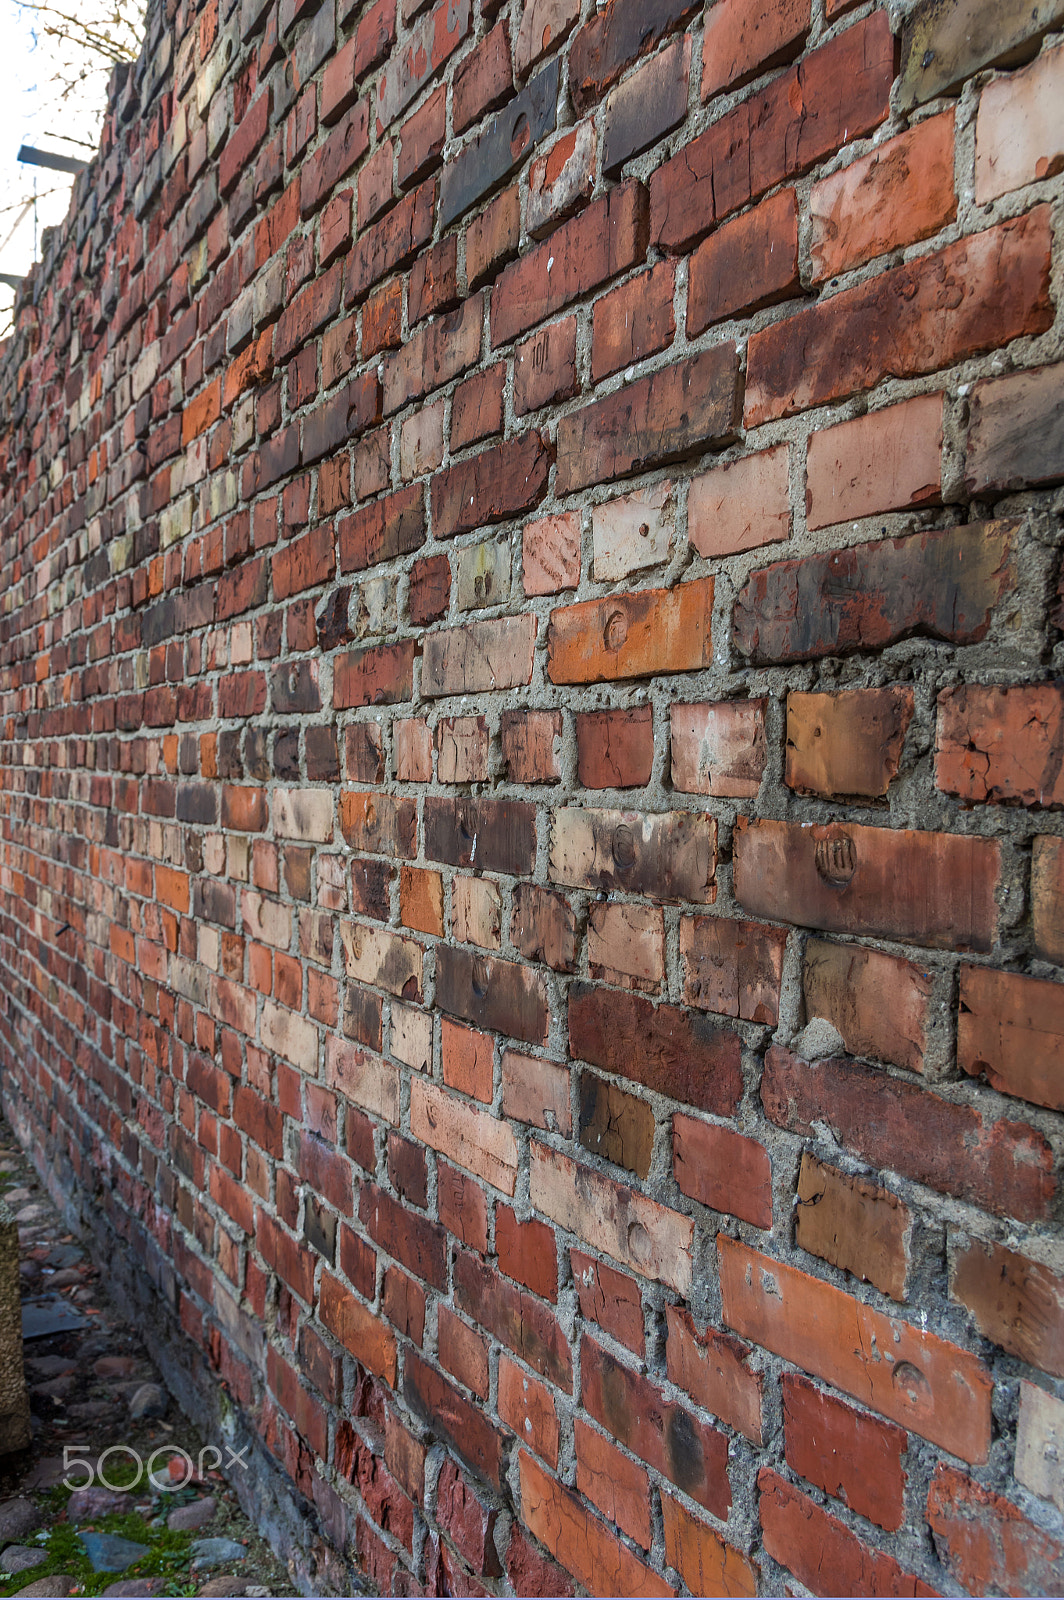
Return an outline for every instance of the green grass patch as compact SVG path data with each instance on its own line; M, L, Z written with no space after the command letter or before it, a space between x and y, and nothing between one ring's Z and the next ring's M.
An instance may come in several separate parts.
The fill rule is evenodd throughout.
M136 1512L119 1512L96 1518L80 1530L65 1521L54 1522L44 1535L31 1541L46 1552L46 1561L31 1570L8 1576L0 1574L0 1597L13 1595L30 1582L54 1573L64 1573L73 1578L78 1594L97 1595L119 1578L160 1577L170 1579L162 1592L168 1595L195 1595L197 1586L188 1575L193 1535L163 1527L154 1528ZM118 1535L149 1547L148 1553L122 1573L94 1572L78 1534L87 1530ZM53 1514L62 1512L71 1491L60 1488L43 1497L49 1501ZM179 1502L176 1497L167 1496L167 1506L157 1508L160 1516ZM118 1470L108 1475L114 1483L120 1481ZM131 1462L131 1476L138 1476Z

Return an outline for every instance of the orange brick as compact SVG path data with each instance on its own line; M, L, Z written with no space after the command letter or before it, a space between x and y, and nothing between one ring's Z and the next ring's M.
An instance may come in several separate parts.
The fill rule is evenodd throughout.
M957 1046L958 1065L971 1076L984 1076L995 1089L1056 1110L1064 1110L1064 985L1006 972L997 972L983 968L962 967L960 977L960 999Z
M442 1021L442 1054L443 1076L446 1084L485 1103L490 1103L492 1096L493 1068L493 1044L490 1036L462 1026L445 1017Z
M499 1358L498 1411L501 1420L511 1427L519 1439L553 1467L557 1468L559 1452L559 1428L553 1396L547 1386L503 1353Z
M677 1570L693 1595L751 1597L757 1594L758 1569L746 1556L721 1540L718 1534L693 1516L677 1501L663 1493L661 1498L664 1526L666 1562Z
M906 1478L902 1463L909 1439L902 1429L860 1412L820 1389L799 1374L783 1373L785 1451L788 1464L799 1475L889 1532L901 1527L905 1513L904 1498Z
M548 677L555 684L590 683L692 670L712 665L712 650L710 629L713 598L713 578L693 579L673 589L649 590L585 602L552 611L549 642Z
M954 187L954 113L951 109L882 144L870 154L813 185L810 197L813 272L815 281L832 276L899 247L931 236L957 215Z
M806 1369L891 1419L974 1464L985 1462L989 1453L991 1377L983 1363L955 1345L868 1306L834 1287L721 1235L717 1236L724 1320L741 1335Z
M530 1531L566 1569L593 1594L636 1596L674 1596L675 1590L636 1557L597 1517L589 1514L577 1496L546 1473L525 1451L519 1453L521 1519Z
M912 689L893 688L821 693L791 692L787 698L786 784L795 790L828 796L845 795L884 797L899 768L905 735L913 716L914 698Z
M578 1490L598 1508L607 1519L648 1551L652 1547L653 1533L650 1512L650 1480L646 1470L621 1453L605 1436L589 1426L581 1417L575 1421L576 1483Z

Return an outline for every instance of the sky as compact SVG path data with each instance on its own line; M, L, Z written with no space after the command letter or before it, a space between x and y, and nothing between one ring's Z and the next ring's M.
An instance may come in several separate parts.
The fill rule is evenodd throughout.
M33 8L13 0L0 0L0 57L5 63L5 92L0 97L0 273L24 276L35 259L34 213L36 209L37 239L43 228L61 222L67 213L72 177L43 168L20 165L16 155L23 142L63 154L88 158L92 152L74 140L86 141L95 148L106 89L106 72L94 72L86 91L61 101L56 80L57 71L70 64L70 51L45 36ZM0 284L0 337L8 330L14 290ZM70 10L88 9L89 0L70 0ZM35 180L38 197L33 205Z

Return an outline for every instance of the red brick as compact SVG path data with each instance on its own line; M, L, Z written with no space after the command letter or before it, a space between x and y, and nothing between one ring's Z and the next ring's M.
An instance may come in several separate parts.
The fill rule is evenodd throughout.
M471 7L468 0L437 0L435 7L417 23L402 47L389 53L386 69L379 80L375 108L378 136L395 120L468 35L471 19Z
M651 241L669 251L680 252L727 215L753 201L784 180L803 173L849 141L872 131L887 116L894 73L894 45L886 13L876 10L726 113L651 176ZM743 160L735 161L735 150L743 150ZM807 115L810 106L817 106L817 116Z
M1064 86L1064 55L1059 48L1046 51L1029 67L987 84L981 94L976 129L976 203L980 206L1001 195L1064 170L1064 146L1055 112Z
M496 25L461 63L455 74L453 86L453 120L455 133L460 133L505 101L513 93L513 76L507 23L503 21Z
M716 1516L726 1520L732 1499L727 1473L728 1447L726 1437L665 1397L653 1383L619 1362L586 1336L581 1341L581 1384L584 1409L622 1444L669 1479Z
M900 1528L904 1519L906 1475L901 1462L909 1443L904 1430L856 1410L797 1374L783 1373L783 1407L786 1460L793 1471L827 1493L843 1500L850 1508L889 1532Z
M787 698L787 733L785 783L795 790L828 796L845 795L884 797L899 770L904 739L915 709L912 689L895 688L844 691L836 694L791 692Z
M413 1411L433 1428L436 1432L477 1475L498 1489L500 1485L502 1462L502 1437L479 1408L467 1401L453 1385L412 1351L408 1351L404 1359L403 1396Z
M936 786L969 802L1020 801L1028 806L1064 803L1064 787L1053 751L1064 737L1064 696L1058 686L1045 684L997 687L972 684L944 691L939 695L936 752Z
M686 1508L666 1494L661 1495L664 1528L666 1561L678 1571L693 1595L753 1596L758 1592L758 1569L746 1556L720 1539L719 1535L688 1512Z
M438 540L505 520L538 504L545 494L551 461L550 449L543 437L535 430L466 458L436 475L431 485L432 529Z
M470 289L475 289L496 276L505 263L515 257L519 247L521 214L518 190L515 186L502 192L468 225L466 233L466 257L467 277Z
M753 1351L733 1336L708 1327L700 1332L690 1312L680 1307L669 1305L666 1309L667 1327L667 1371L669 1379L691 1396L696 1403L758 1445L762 1445L762 1376L747 1364Z
M587 683L692 670L707 666L712 662L711 622L714 582L712 578L691 579L674 589L656 589L584 602L551 612L548 675L552 683Z
M442 1021L442 1067L444 1083L486 1104L491 1102L493 1090L493 1043L490 1036L454 1023L445 1017Z
M580 581L581 563L581 526L579 512L548 515L525 525L522 538L522 584L526 596L557 593L564 589L577 587Z
M454 1462L446 1460L438 1478L436 1521L440 1529L450 1537L459 1553L474 1571L483 1575L500 1576L501 1570L493 1538L497 1512L483 1501Z
M1048 207L1039 207L1025 215L947 246L935 255L891 269L751 336L744 417L747 428L873 388L886 376L905 378L940 370L986 350L998 349L1019 336L1043 333L1054 317L1049 288L1051 241Z
M572 1271L582 1316L596 1323L640 1358L645 1354L644 1314L639 1286L626 1275L574 1248L570 1253Z
M642 1083L655 1091L722 1116L734 1114L740 1091L738 1036L676 1006L656 1006L640 997L624 995L583 984L573 984L569 992L569 1044L572 1055L615 1074Z
M487 1251L487 1201L484 1192L477 1183L458 1172L445 1161L441 1160L437 1163L438 1181L438 1210L440 1220L448 1230L470 1247L483 1253Z
M799 51L810 26L810 0L759 0L753 5L744 4L742 0L722 0L707 15L703 47L702 100L706 101L723 90L736 87L768 68L793 58Z
M592 377L595 382L668 347L676 333L674 316L675 268L671 262L662 262L596 300L593 314Z
M518 1438L552 1466L557 1468L559 1452L559 1427L553 1395L548 1387L515 1363L505 1353L499 1357L498 1412L501 1420L513 1429Z
M517 345L514 352L514 380L513 399L515 415L523 415L556 401L569 398L577 391L576 350L576 318L570 317L541 329L529 339Z
M535 1217L525 1222L518 1221L512 1209L500 1202L496 1208L495 1249L501 1271L534 1293L555 1303L558 1297L558 1276L556 1248L553 1231Z
M893 1557L866 1544L843 1523L766 1467L758 1473L759 1511L766 1552L789 1570L807 1587L820 1594L859 1594L867 1596L931 1596L937 1592L911 1573L905 1571Z
M772 1197L771 1164L767 1150L756 1141L727 1128L719 1127L680 1114L673 1116L673 1162L675 1179L681 1191L711 1209L736 1216L758 1228L770 1228L772 1224Z
M647 246L647 210L646 189L634 180L611 191L553 233L503 272L491 293L491 335L493 349L507 343L571 303L644 260Z
M954 113L951 109L878 146L874 151L812 186L809 205L812 224L811 250L814 282L830 277L889 251L934 235L957 215L954 185Z
M399 187L405 190L410 184L418 181L440 163L445 140L446 120L446 87L441 85L402 125L399 131L400 149L397 166Z
M735 438L738 418L738 371L735 344L723 343L680 363L660 370L561 418L558 429L556 491L563 495L712 448L719 448Z
M766 763L765 699L716 703L671 706L671 776L674 787L682 792L748 798L757 795Z
M502 431L504 416L505 364L499 363L467 379L455 389L452 401L450 442L452 450L457 451Z
M475 1318L485 1332L496 1337L538 1373L559 1388L571 1393L573 1376L572 1359L565 1333L551 1310L539 1301L508 1283L492 1268L467 1252L459 1252L455 1257L453 1271L455 1304L458 1309Z
M685 1003L704 1010L774 1026L778 1019L780 988L787 935L784 929L721 918L684 916L680 923L680 952L683 971Z
M507 765L511 781L521 784L552 782L561 777L556 742L562 733L561 712L504 711L500 719L500 734L504 760Z
M954 1579L974 1594L1042 1595L1059 1585L1064 1545L1037 1526L1005 1497L980 1485L956 1469L940 1461L936 1467L928 1495L927 1516L941 1560Z
M934 393L887 407L811 436L808 447L806 501L808 527L817 528L889 510L939 503L941 498L944 395Z
M695 252L690 263L687 322L687 335L694 337L716 322L786 299L800 288L798 249L798 208L795 190L784 190L764 201L750 211L718 228Z
M939 834L835 824L809 826L740 817L735 830L735 897L745 911L827 931L872 935L945 948L987 951L992 947L997 922L996 891L1001 871L998 842L969 835Z
M884 1416L974 1464L985 1462L989 1451L991 1378L984 1365L959 1347L865 1305L838 1289L721 1235L717 1236L724 1320L741 1335L843 1390Z
M438 1312L438 1344L439 1362L444 1368L481 1399L487 1400L490 1386L487 1342L481 1335L454 1314L448 1305L440 1304Z
M767 1116L779 1125L809 1136L815 1124L830 1127L840 1143L874 1166L892 1169L940 1192L968 1200L996 1214L1031 1221L1048 1216L1057 1190L1049 1147L1041 1134L1024 1122L986 1121L977 1109L935 1096L919 1085L842 1058L820 1061L814 1067L782 1047L772 1046L766 1058L761 1094Z
M520 1451L519 1458L522 1521L560 1563L592 1593L639 1596L672 1595L676 1591L637 1558L597 1517L591 1516L576 1495L547 1474L526 1451Z
M645 53L650 52L697 7L692 0L656 0L650 7L639 0L614 0L609 7L593 15L574 37L570 49L570 91L578 113L583 114Z
M654 749L652 708L648 705L631 710L577 713L575 720L578 758L578 783L593 789L642 787L649 782L653 765Z

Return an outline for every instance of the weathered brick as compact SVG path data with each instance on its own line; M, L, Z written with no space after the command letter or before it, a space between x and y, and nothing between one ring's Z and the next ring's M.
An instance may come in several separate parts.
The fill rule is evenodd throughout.
M530 614L470 624L464 627L440 630L425 637L421 691L429 698L517 687L531 682L538 619Z
M753 1596L757 1593L758 1569L745 1555L723 1541L716 1532L692 1516L682 1504L663 1493L661 1499L664 1526L666 1561L678 1571L692 1594L727 1594L733 1596Z
M410 1128L412 1135L460 1166L512 1197L514 1192L517 1170L517 1145L509 1125L477 1109L448 1092L424 1081L417 1080L411 1083Z
M652 708L648 705L631 710L578 713L575 718L578 761L578 783L592 789L642 787L649 782L653 763L654 749Z
M572 1125L569 1094L569 1074L565 1068L543 1058L530 1056L508 1049L503 1051L501 1069L503 1115L509 1119L568 1135Z
M578 385L576 365L576 318L570 317L540 330L529 339L517 345L514 352L514 410L516 415L524 415L553 402L569 398L576 392Z
M690 266L687 319L688 336L694 337L716 322L788 298L800 288L798 249L798 200L794 190L784 190L764 201L754 209L718 228L693 254ZM726 8L717 6L711 16Z
M646 1102L587 1071L580 1074L579 1141L583 1148L605 1160L629 1170L642 1180L647 1178L653 1153L654 1119L652 1110Z
M806 483L807 524L814 529L893 509L939 503L941 496L944 395L923 395L811 435L808 448Z
M618 1450L605 1436L578 1418L575 1425L576 1488L588 1499L621 1531L628 1534L645 1550L649 1550L653 1541L650 1507L650 1486L648 1473Z
M533 1140L531 1144L530 1202L534 1208L604 1254L642 1276L668 1284L684 1295L691 1289L693 1224L691 1220L665 1207Z
M593 576L596 582L626 578L632 571L661 564L668 559L675 535L676 509L675 485L666 479L648 489L612 499L592 508Z
M447 945L437 947L436 1003L446 1012L529 1043L542 1044L546 1042L549 1026L549 1009L546 989L542 977L530 968Z
M762 1376L749 1362L753 1350L733 1336L708 1327L700 1332L690 1312L681 1307L667 1305L667 1371L670 1380L689 1394L696 1403L758 1445L762 1444Z
M491 301L491 336L493 349L506 343L645 259L647 244L647 193L641 183L631 181L610 192L564 225L503 272L493 289Z
M651 176L651 241L669 251L681 252L723 218L787 179L800 175L851 140L872 131L887 116L894 73L894 45L886 12L876 11L812 53L724 115ZM734 160L736 149L744 153L741 161ZM815 105L816 116L806 111Z
M767 68L793 58L798 52L810 26L810 0L761 0L753 6L744 5L741 0L724 0L708 14L703 45L702 100L706 101L723 90L736 87Z
M598 1518L591 1516L576 1495L547 1474L524 1449L518 1453L522 1518L532 1533L590 1592L659 1595L670 1595L676 1592L648 1568Z
M910 15L903 30L899 106L903 112L951 90L982 67L1011 60L1019 51L1033 53L1034 45L1042 33L1064 21L1064 11L1059 0L1040 0L1032 6L1017 0L1004 0L988 13L974 0L949 0L945 5L923 0Z
M889 1532L898 1529L903 1522L906 1475L901 1464L908 1442L904 1431L853 1409L798 1374L783 1373L783 1399L786 1460L794 1471L817 1487L841 1499L853 1509Z
M433 10L421 19L400 49L391 51L386 69L378 83L375 111L378 136L396 119L468 35L471 17L470 0L439 0Z
M787 698L787 714L785 783L794 790L829 796L839 795L884 796L898 773L905 736L913 715L914 699L912 689L848 690L836 694L791 692Z
M743 421L749 428L872 388L887 375L903 378L934 372L986 350L999 348L1016 337L1044 332L1052 320L1049 275L1051 241L1047 208L1039 207L1023 216L946 246L932 257L890 269L751 336Z
M728 1448L726 1437L671 1401L648 1380L617 1361L587 1336L581 1340L582 1397L586 1410L621 1442L716 1516L726 1519L732 1499L727 1472Z
M561 63L553 61L533 78L522 91L446 164L440 186L440 218L442 227L448 227L481 200L509 176L528 150L555 128Z
M757 1141L728 1129L701 1122L688 1116L676 1115L673 1119L673 1165L676 1182L681 1191L711 1209L736 1216L756 1227L769 1229L772 1225L772 1197L771 1164L767 1150Z
M954 112L948 111L879 145L874 151L814 184L810 192L811 246L814 282L860 265L879 255L934 235L957 215L954 182Z
M1064 1376L1064 1280L1046 1266L1000 1244L974 1239L966 1243L955 1243L950 1253L950 1296L968 1308L981 1334L1016 1357L1058 1378Z
M551 455L544 438L534 430L506 443L493 446L446 469L433 478L431 492L433 534L437 539L449 537L508 519L537 505L546 492Z
M529 171L525 211L525 223L528 233L535 239L541 238L565 221L589 199L594 189L597 147L594 123L587 119L575 128L562 133L545 153L534 160Z
M734 620L737 648L753 662L806 659L882 647L911 634L969 644L986 637L993 608L1014 582L1011 554L1012 525L998 522L911 535L779 564L753 573L736 601Z
M792 1571L801 1583L845 1593L880 1595L929 1596L937 1592L901 1567L896 1558L869 1545L841 1521L791 1485L770 1468L764 1468L758 1473L759 1509L765 1550L771 1557Z
M910 961L869 948L810 939L806 942L803 963L803 988L807 1018L825 1018L837 1029L850 1055L867 1056L918 1072L923 1070L929 1021L931 974Z
M549 873L551 881L573 887L622 890L629 893L650 895L660 900L685 900L710 903L715 899L716 826L713 818L680 811L656 815L573 807L557 811L553 819Z
M735 345L726 342L676 365L662 369L562 418L558 430L557 492L562 495L711 448L723 447L735 437L738 414L738 371Z
M643 53L650 51L697 8L690 0L656 0L649 6L638 0L612 0L609 4L581 28L574 38L570 50L571 91L576 108L581 114L596 102Z
M936 1467L928 1495L927 1516L941 1559L953 1578L974 1593L1002 1592L1037 1595L1059 1584L1064 1545L1036 1525L1005 1497L979 1484L955 1468L940 1462Z
M569 990L569 1044L572 1057L595 1064L616 1075L644 1084L653 1091L722 1116L734 1114L741 1093L740 1044L736 1035L678 1007L654 1004L642 998L576 983Z
M748 798L757 795L766 763L765 721L765 700L757 700L688 705L674 704L671 708L671 774L674 787L682 792Z
M684 982L683 995L685 1003L703 1010L775 1026L778 1019L780 990L787 930L717 917L683 917L680 921L680 951Z
M782 1047L772 1046L767 1054L761 1089L762 1102L771 1121L809 1137L816 1122L832 1129L840 1143L871 1164L897 1171L940 1192L968 1200L996 1214L1033 1221L1048 1215L1056 1190L1048 1144L1040 1133L1024 1122L987 1122L977 1109L932 1094L920 1086L839 1057L811 1064Z
M1059 404L1060 368L1049 366L977 383L970 404L965 490L972 494L999 493L1032 485L1052 483L1064 478L1064 421Z
M690 34L685 34L645 62L608 95L602 113L602 137L603 171L608 176L617 173L625 163L657 142L680 123L686 117L692 41Z

